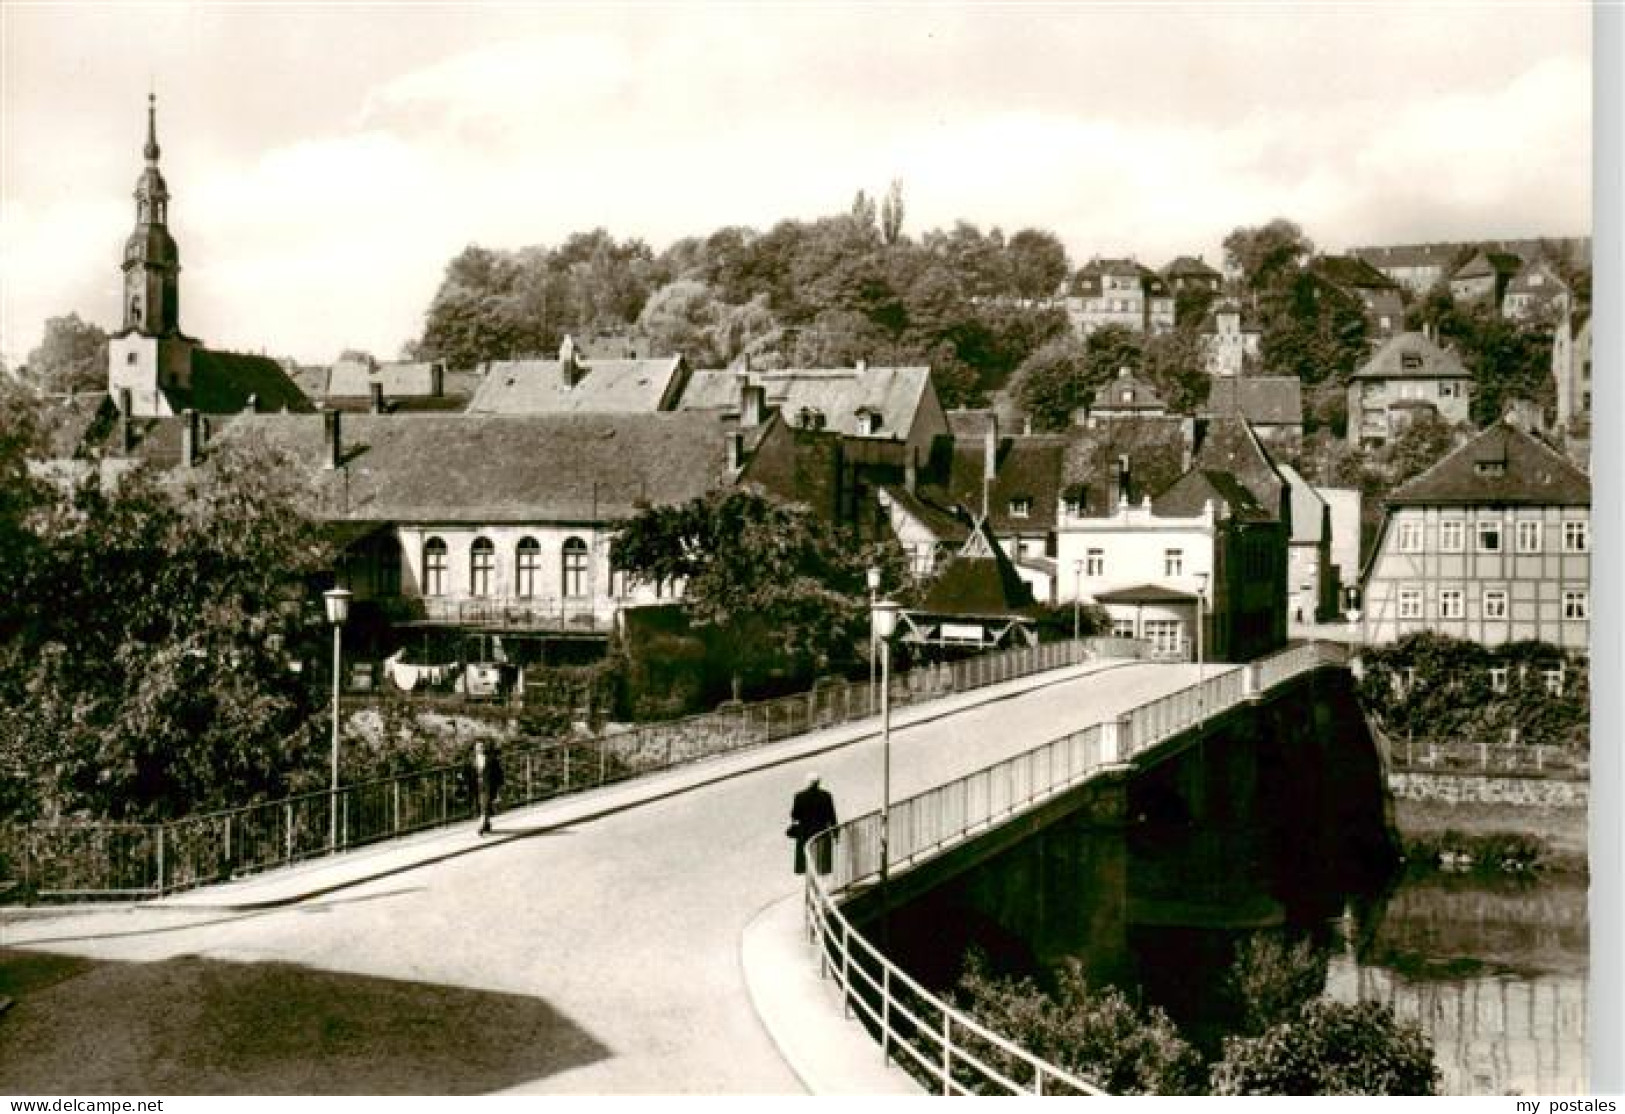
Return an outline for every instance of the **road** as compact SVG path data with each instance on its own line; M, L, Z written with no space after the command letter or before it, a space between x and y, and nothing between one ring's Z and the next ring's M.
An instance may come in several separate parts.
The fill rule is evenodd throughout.
M837 750L708 785L574 826L549 829L544 806L500 817L497 828L509 838L466 854L278 910L244 913L146 908L10 923L0 960L0 992L18 1000L0 1022L0 1093L797 1093L802 1089L752 1009L740 958L740 934L758 912L797 890L785 828L791 795L816 768L844 817L879 807L882 754L873 737ZM1195 667L1129 664L1040 687L892 733L893 794L903 798L1193 682Z

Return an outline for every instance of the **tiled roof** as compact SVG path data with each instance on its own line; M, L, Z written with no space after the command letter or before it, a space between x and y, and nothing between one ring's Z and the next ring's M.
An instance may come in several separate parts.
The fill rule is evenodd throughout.
M606 521L634 514L639 501L673 505L728 482L725 434L735 427L715 414L422 415L406 418L383 415L344 415L341 420L342 470L325 470L325 429L321 416L242 415L229 426L223 438L260 438L288 452L309 477L321 517L373 521L493 523Z
M889 439L906 437L912 428L930 382L929 367L866 367L843 369L790 369L741 372L733 370L703 370L693 373L678 405L681 410L738 409L743 374L752 384L765 388L767 405L779 408L785 421L795 427L804 409L821 413L827 430L848 435L860 435L859 411L879 414L880 424L875 436Z
M1591 498L1589 479L1563 455L1530 434L1502 420L1393 492L1386 501L1391 505L1523 505L1590 506Z
M957 440L984 437L989 428L993 426L996 411L992 408L972 409L963 408L945 411L950 434ZM1001 421L1000 426L1008 433L1016 430L1007 428Z
M1148 583L1102 591L1094 594L1095 601L1105 603L1132 604L1193 603L1199 598L1196 593L1185 591L1154 583Z
M1361 258L1350 256L1319 256L1311 264L1311 270L1335 284L1353 289L1372 288L1390 288L1396 285L1394 281Z
M1160 517L1192 517L1201 513L1206 503L1212 502L1219 511L1227 509L1233 517L1246 521L1268 521L1275 517L1230 473L1196 468L1182 476L1169 488L1153 500L1153 512Z
M1506 252L1482 251L1476 253L1450 277L1454 280L1470 279L1492 276L1511 276L1522 266L1522 260L1518 255Z
M989 617L1014 616L1033 603L1031 591L983 523L975 528L983 551L990 556L956 555L947 562L928 590L920 612L925 614Z
M1166 403L1150 384L1127 372L1120 372L1117 377L1095 389L1094 398L1089 410L1096 413L1119 411L1166 410Z
M372 367L359 360L340 360L333 365L328 381L326 395L331 398L368 398L373 383L381 384L386 399L433 397L434 363L425 361L413 362L386 362ZM446 390L442 381L442 394Z
M1232 412L1215 415L1195 456L1194 468L1153 501L1156 513L1189 516L1200 512L1204 500L1216 496L1229 506L1235 516L1246 519L1279 519L1285 482L1266 451L1246 423Z
M1068 431L1063 470L1063 495L1079 502L1081 516L1091 517L1115 514L1117 499L1117 473L1120 456L1129 457L1130 481L1135 502L1144 494L1158 493L1174 482L1184 469L1187 444L1186 420L1176 416L1138 416L1101 422L1092 427L1077 427Z
M670 403L682 389L681 380L687 369L680 356L646 360L582 360L579 365L584 374L574 385L567 385L560 360L517 360L490 362L466 409L472 414L654 413Z
M1319 542L1325 521L1326 504L1311 484L1288 464L1278 464L1278 470L1287 482L1290 493L1292 513L1292 531L1290 541L1295 544L1310 544Z
M1378 268L1402 268L1443 267L1452 262L1462 248L1460 244L1436 244L1365 247L1351 249L1348 254L1357 257Z
M1471 379L1471 375L1453 351L1443 348L1420 332L1402 332L1382 344L1366 363L1353 374L1354 379L1452 378ZM1408 366L1407 356L1420 358L1416 366Z
M947 508L941 507L900 485L886 485L883 490L908 514L932 532L939 541L953 544L962 543L969 534L971 524Z
M996 477L988 496L989 517L993 530L999 534L1048 532L1055 524L1067 438L1060 435L1023 435L1001 438L995 456ZM941 507L963 506L970 514L981 514L986 439L957 439L953 440L945 485L927 484L921 486L921 496ZM1028 501L1028 517L1016 517L1010 513L1011 504L1019 499Z
M312 404L278 361L268 357L198 348L193 351L191 363L191 386L189 391L167 391L176 410L191 408L205 414L232 414L245 410L253 397L257 409L263 413L282 411L309 412Z
M1252 425L1284 425L1301 426L1303 422L1302 383L1296 376L1225 376L1216 378L1211 382L1209 397L1203 413L1209 416L1219 412L1236 412Z

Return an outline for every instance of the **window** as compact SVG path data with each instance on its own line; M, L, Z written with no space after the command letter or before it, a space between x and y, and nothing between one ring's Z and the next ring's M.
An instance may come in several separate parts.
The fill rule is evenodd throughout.
M1104 554L1102 549L1096 548L1087 549L1085 567L1085 574L1092 577L1104 575Z
M1549 666L1542 669L1542 677L1547 692L1553 695L1561 695L1564 684L1564 667L1560 663L1554 666Z
M1505 460L1479 460L1474 463L1475 474L1486 477L1500 477L1505 475L1506 464Z
M1445 520L1440 523L1440 550L1446 552L1461 552L1464 548L1465 523L1460 520Z
M1423 548L1423 527L1420 522L1412 521L1401 521L1398 526L1398 550L1403 553L1420 553Z
M1026 519L1030 516L1032 504L1030 498L1016 498L1009 501L1009 513L1012 518Z
M423 591L426 596L440 596L445 595L448 558L448 550L445 542L437 537L431 537L424 543L423 558Z
M1131 639L1136 637L1134 619L1117 618L1112 620L1112 633L1114 637Z
M1486 589L1483 594L1482 602L1483 618L1488 619L1505 619L1507 615L1507 592L1503 589Z
M586 545L581 539L572 537L564 543L562 554L563 595L567 598L580 598L587 595L588 554Z
M1183 624L1177 620L1147 619L1144 624L1145 630L1145 638L1150 642L1155 653L1165 656L1176 656L1183 651L1184 641L1182 637Z
M1565 591L1563 595L1563 617L1567 620L1583 620L1588 618L1588 592L1581 590L1575 591Z
M1401 357L1401 365L1403 369L1409 371L1420 370L1423 365L1423 357L1419 352L1411 351L1405 351Z
M126 365L135 365L138 359L138 355L135 351L131 351L126 354Z
M398 541L390 537L385 537L380 543L375 553L375 575L374 579L377 595L385 597L391 597L400 595L401 575L401 551Z
M1509 671L1506 666L1499 666L1489 668L1490 683L1492 690L1497 693L1506 693L1508 689Z
M1477 524L1477 549L1481 552L1500 552L1502 547L1502 526L1500 522L1482 521Z
M478 597L489 596L491 592L495 562L494 545L488 538L479 538L472 543L470 554L470 595Z
M1440 619L1458 619L1463 617L1464 595L1460 588L1454 589L1440 589L1438 594L1439 614Z
M1589 537L1588 522L1581 520L1563 522L1563 551L1568 552L1589 552Z
M1453 398L1460 397L1460 385L1454 382L1440 382L1438 385L1438 394L1440 398Z
M1519 521L1516 525L1516 543L1518 552L1525 553L1541 552L1542 544L1542 523L1534 521Z
M1166 549L1164 557L1164 575L1170 577L1183 575L1183 553L1181 549Z
M1398 614L1400 619L1420 619L1422 615L1422 591L1418 588L1404 588L1399 591L1398 606Z
M535 538L527 536L521 539L516 549L516 594L521 598L533 598L537 596L540 577L541 561L540 546Z

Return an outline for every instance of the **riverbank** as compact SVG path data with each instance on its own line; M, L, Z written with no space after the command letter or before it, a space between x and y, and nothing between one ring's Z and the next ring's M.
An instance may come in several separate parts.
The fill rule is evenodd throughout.
M1475 841L1499 835L1515 835L1537 839L1548 853L1542 856L1542 868L1570 872L1586 872L1588 860L1588 812L1587 808L1525 805L1502 802L1462 802L1395 800L1394 818L1400 837L1408 843L1422 840L1433 841L1447 832L1454 832Z

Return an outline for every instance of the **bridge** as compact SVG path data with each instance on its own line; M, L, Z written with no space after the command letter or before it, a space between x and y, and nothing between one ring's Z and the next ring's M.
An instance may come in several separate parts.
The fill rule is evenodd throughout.
M842 1020L838 981L820 980L802 920L804 901L826 942L843 898L869 886L880 804L882 744L872 718L508 812L485 840L463 825L134 906L0 912L0 954L18 1000L0 1025L0 1090L150 1093L792 1093L803 1090L912 1091L920 1085L885 1061L863 1027ZM1329 660L1311 646L1283 663L1209 667L1199 691L1196 666L1105 660L1061 668L910 707L894 716L891 743L893 800L905 802L984 778L987 818L942 809L940 827L891 828L898 872L942 854L1000 809L1006 819L1073 787L1146 747L1174 741L1191 723ZM783 832L791 796L817 769L844 816L857 817L830 883L803 892Z

